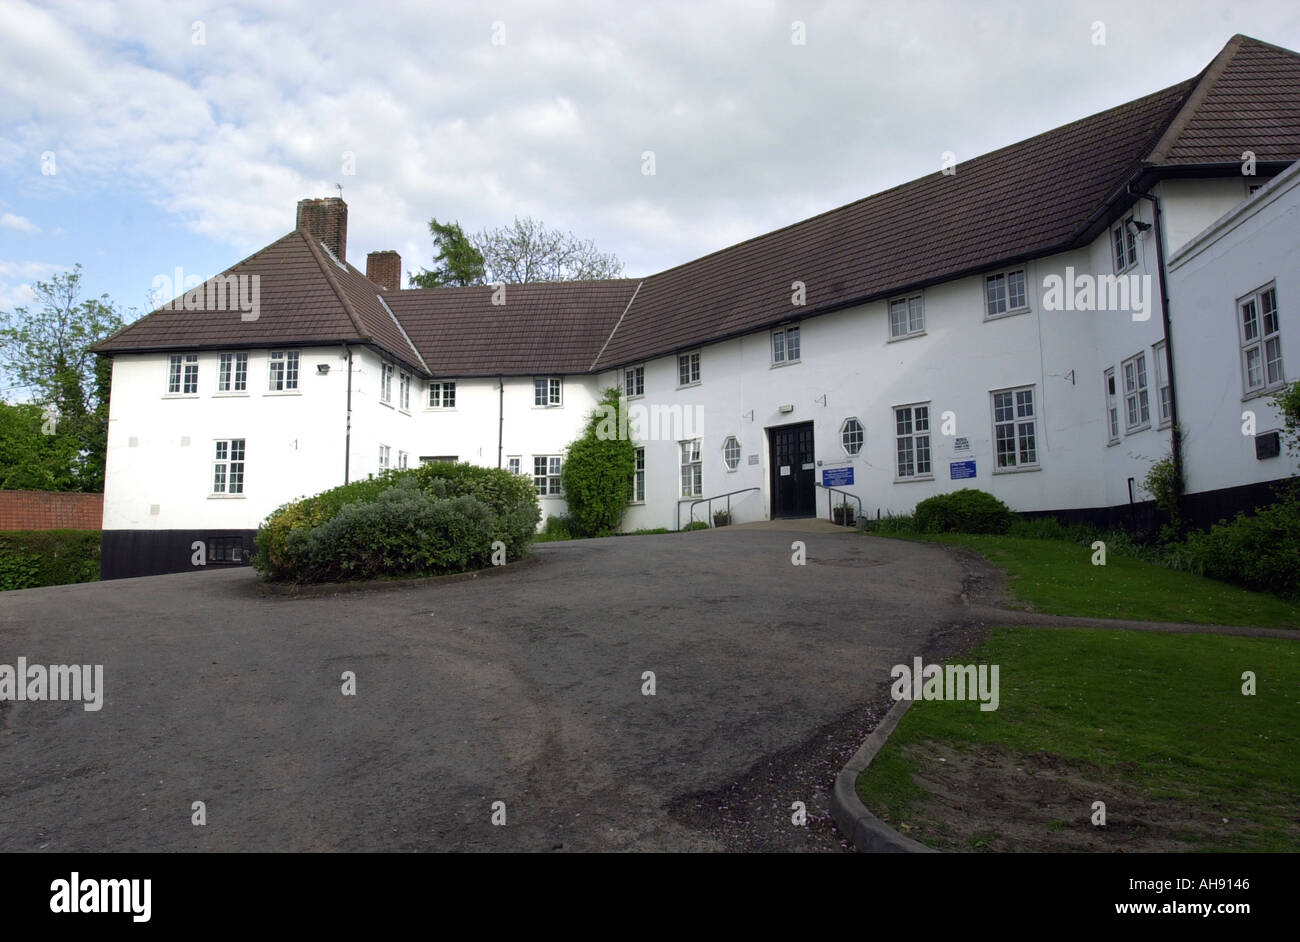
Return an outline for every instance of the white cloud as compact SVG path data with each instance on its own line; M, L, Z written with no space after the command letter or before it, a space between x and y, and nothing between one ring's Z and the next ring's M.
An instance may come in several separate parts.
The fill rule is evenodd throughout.
M106 187L127 188L182 219L194 231L229 243L234 259L291 229L297 199L331 194L340 182L350 207L349 255L355 261L371 248L415 247L406 269L429 263L428 218L457 219L469 232L527 214L574 232L623 257L630 274L647 274L934 170L946 149L963 160L1197 74L1236 30L1284 45L1300 46L1300 26L1284 12L1225 10L1207 0L1142 4L1105 0L1038 6L991 0L979 4L918 2L865 9L849 0L794 5L670 0L616 11L598 2L501 2L489 12L376 2L324 11L317 2L174 5L158 0L119 3L0 0L0 171L26 193L38 186L71 188L88 201ZM58 178L39 177L39 153L57 153ZM1092 46L1090 23L1108 22L1108 46ZM791 21L807 25L807 46L791 45ZM656 152L657 175L641 175L642 151ZM506 23L506 45L490 43L495 19ZM343 152L355 154L356 175L343 176ZM205 45L193 45L193 22L204 23Z
M8 213L0 214L0 227L13 229L21 232L32 233L40 232L40 228L24 217Z

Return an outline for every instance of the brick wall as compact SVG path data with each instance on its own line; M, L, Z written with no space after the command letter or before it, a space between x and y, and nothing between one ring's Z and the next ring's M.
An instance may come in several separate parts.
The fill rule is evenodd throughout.
M103 508L103 495L97 493L25 491L0 490L0 531L65 529L98 530L102 528Z

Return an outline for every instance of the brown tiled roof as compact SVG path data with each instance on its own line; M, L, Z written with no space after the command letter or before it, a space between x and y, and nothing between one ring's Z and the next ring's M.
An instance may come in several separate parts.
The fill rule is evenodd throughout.
M597 365L605 368L762 327L783 318L798 316L940 280L1067 245L1078 236L1140 162L1192 87L1190 81L957 165L953 175L935 173L648 278ZM796 308L790 299L795 280L806 285L806 306Z
M95 346L96 352L120 353L182 348L203 349L238 346L314 345L343 342L377 345L417 371L424 370L423 360L376 297L378 289L352 266L340 266L327 251L312 242L304 232L297 229L227 270L222 275L258 275L258 319L245 322L237 306L224 310L184 310L181 298L138 320Z
M1240 35L1234 36L1206 70L1199 83L1147 160L1153 165L1220 164L1240 164L1244 150L1253 151L1258 162L1295 160L1300 152L1300 56L1291 51Z
M103 352L283 343L370 342L417 369L446 376L594 372L763 328L787 318L803 317L1084 244L1131 199L1124 186L1145 173L1187 172L1195 164L1235 164L1250 149L1261 163L1300 160L1300 55L1242 36L1235 36L1199 77L957 165L953 176L937 172L644 279L507 286L507 304L495 307L488 287L390 291L383 295L396 320L376 296L380 290L352 266L342 266L300 232L290 234L230 270L262 274L262 314L258 322L241 323L238 313L155 312L96 347ZM793 281L804 282L807 302L797 308L790 301Z
M389 292L385 297L435 375L454 376L543 373L580 373L588 371L640 283L634 279L524 284L505 286L505 305L492 305L492 287L447 287Z

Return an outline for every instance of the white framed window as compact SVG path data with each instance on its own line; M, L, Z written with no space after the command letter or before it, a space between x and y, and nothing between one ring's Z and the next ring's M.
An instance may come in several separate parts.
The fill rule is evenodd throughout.
M986 319L1008 314L1018 313L1029 310L1026 273L1022 268L987 276L985 283Z
M1134 215L1130 214L1111 229L1112 260L1116 274L1121 273L1136 265L1138 259L1137 242L1134 227L1130 225L1134 219Z
M644 395L644 365L624 368L624 394L626 398L634 398Z
M456 405L456 383L452 381L433 381L428 384L428 408L454 409Z
M902 480L931 477L932 473L929 409L928 403L894 407L896 442L896 479Z
M394 368L392 364L384 362L381 365L381 378L380 399L381 403L392 404L392 392Z
M268 389L273 392L292 391L299 389L299 351L271 351L268 360Z
M398 468L404 470L408 468L409 464L409 456L407 452L403 451L399 451L398 456Z
M409 374L402 372L399 377L399 408L403 411L410 412L410 392L411 378Z
M1114 367L1104 370L1103 380L1106 408L1106 419L1109 445L1117 444L1120 440L1120 430L1116 382Z
M684 386L692 385L700 382L700 352L694 352L678 355L678 386Z
M680 442L681 454L681 497L697 497L702 495L702 473L701 442L700 438Z
M636 447L635 452L635 461L630 493L630 503L644 503L646 490L645 465L645 447Z
M243 494L245 481L245 455L246 451L244 439L215 440L215 446L212 483L212 493L228 495Z
M224 353L219 355L219 362L217 392L247 392L247 377L248 353Z
M846 454L855 456L859 454L863 446L865 438L865 430L860 421L855 417L850 417L842 423L840 431L841 444Z
M169 395L196 395L198 390L198 354L176 354L169 356L169 370L167 391Z
M723 459L725 468L729 472L733 472L738 469L740 463L741 453L741 447L737 438L733 436L729 436L724 440L723 447Z
M1145 352L1139 354L1123 362L1121 368L1123 377L1126 435L1150 425L1149 395Z
M1237 306L1244 393L1249 396L1285 385L1280 338L1280 327L1275 284L1270 284L1237 301Z
M539 496L554 496L562 494L561 480L562 472L562 456L555 455L534 456L534 484Z
M791 326L771 331L772 363L776 365L800 361L800 335L798 326Z
M378 465L380 472L388 471L390 464L390 446L380 444L379 447L379 456Z
M995 471L1030 469L1038 467L1035 395L1033 386L991 392L995 449Z
M892 300L889 305L890 339L896 339L916 335L924 332L924 316L923 299L921 295Z
M534 379L535 407L557 407L562 405L562 380L558 377L543 377Z
M1159 428L1167 427L1171 422L1172 415L1171 388L1169 379L1167 345L1163 340L1153 345L1153 358L1156 378L1157 394L1157 413Z
M507 456L507 470L513 474L521 474L521 456Z

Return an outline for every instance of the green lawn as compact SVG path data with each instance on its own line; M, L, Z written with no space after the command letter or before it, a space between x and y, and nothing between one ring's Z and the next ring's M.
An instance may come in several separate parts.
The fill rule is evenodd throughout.
M1096 839L1086 797L1071 797L1066 812L1044 810L1039 821L1032 803L1012 815L999 800L1019 788L1045 788L1046 800L1083 778L1094 796L1103 782L1113 825L1141 806L1140 821L1153 830L1172 829L1192 849L1296 851L1300 845L1300 643L1291 640L1080 629L998 628L978 650L953 662L1000 665L1000 706L986 713L969 701L922 701L915 703L876 760L859 778L858 791L868 807L892 823L911 822L910 832L943 847L943 835L978 822L981 831L967 833L956 846L978 848L1000 839L1004 849L1014 849L1013 833L1054 840L1052 834L1073 828L1076 840ZM948 755L953 774L965 773L963 756L970 756L970 770L1010 751L1011 758L1000 789L964 791L965 811L943 820L925 820L929 792L914 781L918 756ZM1242 695L1242 672L1256 673L1256 695ZM1033 761L1053 774L1017 777Z
M1018 602L1035 611L1052 614L1107 618L1300 628L1300 607L1272 596L1128 557L1108 553L1105 566L1092 566L1093 551L1089 546L1061 540L966 534L932 534L923 539L973 549L1008 573L1008 588Z

